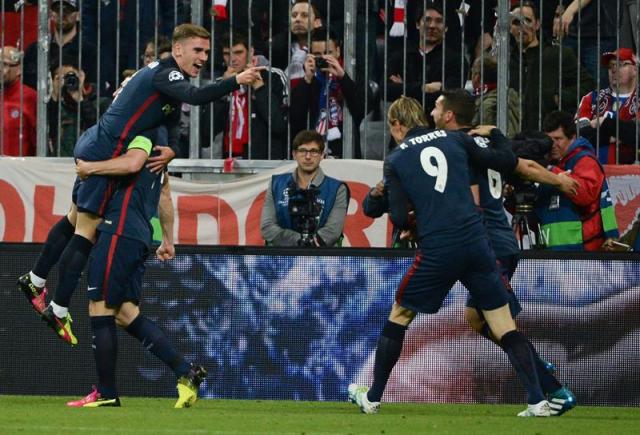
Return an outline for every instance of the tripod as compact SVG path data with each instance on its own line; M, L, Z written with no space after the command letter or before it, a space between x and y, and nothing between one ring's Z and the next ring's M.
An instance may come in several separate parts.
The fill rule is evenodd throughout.
M527 237L528 243L528 250L538 246L538 232L531 226L530 221L535 219L530 219L530 217L533 212L533 206L526 204L520 204L515 207L515 212L512 218L512 227L517 239L521 250L525 250L524 241L524 237Z

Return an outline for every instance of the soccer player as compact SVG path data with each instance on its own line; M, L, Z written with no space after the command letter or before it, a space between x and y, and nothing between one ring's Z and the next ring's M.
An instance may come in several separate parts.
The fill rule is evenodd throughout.
M120 89L111 105L95 126L87 130L79 139L74 150L74 158L89 161L104 161L121 155L126 149L126 145L142 132L164 125L169 129L169 147L158 148L160 154L149 159L148 167L153 171L161 171L176 154L181 104L202 105L213 101L259 78L261 68L248 68L241 73L220 82L198 88L191 85L188 78L196 78L207 60L210 47L210 34L205 28L191 24L181 24L174 29L171 57L151 63L134 74ZM94 242L96 228L103 214L113 186L110 178L103 176L94 176L84 180L76 179L73 190L72 205L69 213L53 226L37 261L32 270L18 279L18 287L26 296L34 308L54 331L64 340L74 345L78 342L71 329L72 319L68 311L69 303ZM44 287L48 273L59 259L60 279L51 304L45 308L46 293ZM141 166L128 168L131 174L139 171Z
M515 318L522 309L510 283L519 259L519 247L513 231L509 224L503 207L502 196L502 174L489 168L476 168L478 192L477 204L480 208L488 237L497 260L497 268L508 291L511 315ZM465 90L449 90L438 98L431 114L437 128L470 132L475 110L475 103ZM541 388L548 398L552 415L560 415L576 406L576 399L572 392L562 385L553 375L553 366L534 353L535 360ZM514 173L532 181L553 184L567 194L575 194L575 184L571 178L563 175L557 175L547 170L533 161L519 158ZM464 317L474 330L501 347L500 341L495 338L485 320L480 309L471 295L467 301ZM495 146L487 137L477 139L490 147Z
M145 268L144 264L150 250L153 230L150 221L157 211L162 229L162 242L156 251L156 257L162 261L173 258L175 254L173 239L173 206L171 201L168 178L164 172L155 173L144 167L140 172L120 178L114 194L106 206L103 220L98 227L98 237L91 254L88 277L89 312L93 336L92 346L99 380L97 387L83 399L67 402L68 406L81 407L120 406L115 379L117 348L116 323L174 371L178 379L177 389L179 397L175 408L190 407L197 399L198 387L208 373L203 367L191 364L178 352L163 331L153 322L140 313L139 304L141 298L142 280ZM166 131L164 127L160 127L147 137L137 137L125 155L106 161L90 162L78 161L77 171L80 178L91 178L94 174L121 175L142 159L143 163L152 151L153 144L166 143Z
M401 229L410 229L408 203L414 210L419 246L414 262L399 285L389 317L381 333L376 350L374 368L374 381L371 389L354 384L348 386L349 399L367 414L379 412L381 398L390 374L400 355L406 329L418 312L436 313L453 285L458 279L470 292L495 336L501 343L527 391L528 407L520 416L551 416L551 409L541 389L535 365L534 348L526 337L517 330L509 309L507 291L497 271L495 257L486 235L480 214L476 210L471 190L471 169L469 162L499 171L511 172L517 166L517 159L507 147L490 148L475 141L463 132L427 129L424 111L418 102L412 98L402 97L390 106L388 114L390 133L399 145L387 158L384 165L384 177L388 190L391 221ZM506 140L497 129L492 129L491 140Z

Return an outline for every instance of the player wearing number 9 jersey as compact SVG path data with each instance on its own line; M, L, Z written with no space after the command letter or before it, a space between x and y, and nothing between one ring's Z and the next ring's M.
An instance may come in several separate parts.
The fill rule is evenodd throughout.
M529 407L520 415L551 416L550 407L540 387L534 360L535 348L523 334L517 331L508 306L508 293L496 269L496 260L470 189L472 164L510 173L517 166L517 159L508 147L490 148L479 143L463 132L427 129L423 108L412 98L402 97L389 106L388 121L391 134L400 146L387 157L384 166L384 177L389 196L390 218L400 229L410 229L409 208L415 212L419 248L413 263L398 286L391 312L378 341L374 365L374 381L371 389L353 384L348 387L349 397L365 413L376 413L390 374L400 355L406 329L418 313L436 313L454 283L459 280L473 296L491 329L503 347L527 391ZM491 131L492 139L499 139L500 133L495 129Z

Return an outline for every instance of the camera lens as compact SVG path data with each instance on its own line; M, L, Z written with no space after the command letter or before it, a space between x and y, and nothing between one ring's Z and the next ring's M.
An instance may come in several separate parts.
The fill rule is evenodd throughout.
M80 82L79 78L76 74L75 72L69 72L65 73L63 80L63 87L68 91L77 91L79 88Z

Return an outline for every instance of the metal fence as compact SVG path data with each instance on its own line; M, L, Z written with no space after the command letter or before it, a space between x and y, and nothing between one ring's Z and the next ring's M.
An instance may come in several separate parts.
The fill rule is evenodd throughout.
M246 35L249 55L245 61L270 65L265 77L266 105L262 100L265 90L248 88L204 108L182 106L180 157L192 159L290 159L290 141L301 128L317 129L325 136L333 157L383 159L391 146L385 116L387 106L401 94L417 97L429 114L438 95L445 89L464 87L478 98L477 123L494 123L510 135L542 129L545 115L556 109L574 113L583 123L608 116L614 123L604 130L596 123L595 147L604 163L638 163L638 68L636 42L639 38L640 0L439 0L327 0L315 2L313 11L297 0L53 0L0 0L2 9L0 43L3 48L3 77L0 83L0 155L70 156L77 137L101 116L124 76L171 50L169 39L175 25L185 22L201 24L211 32L210 62L195 85L214 81L233 73L233 46ZM349 80L309 68L307 55L334 54ZM602 54L629 47L632 57L615 56L605 65L600 65ZM234 123L245 112L248 116L243 134ZM324 33L308 29L324 27ZM324 34L324 44L316 35Z

